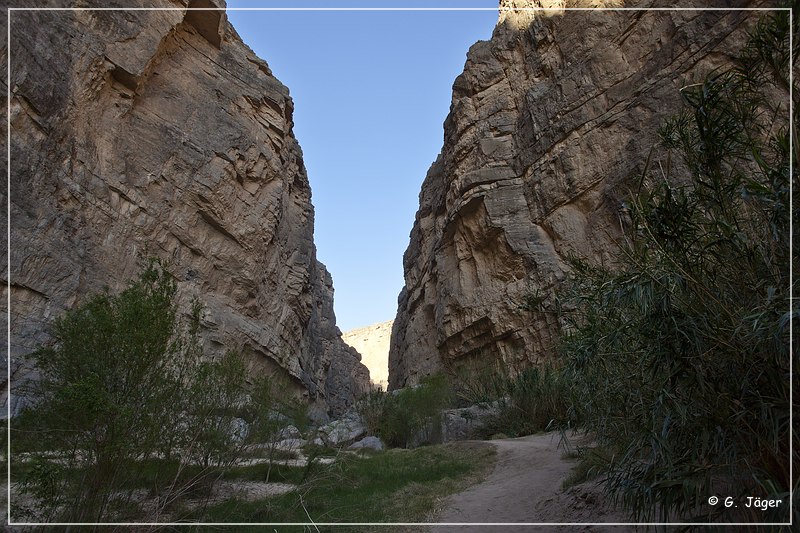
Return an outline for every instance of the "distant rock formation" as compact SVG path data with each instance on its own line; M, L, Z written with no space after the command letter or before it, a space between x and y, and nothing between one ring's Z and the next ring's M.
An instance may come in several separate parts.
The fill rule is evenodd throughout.
M444 148L423 182L418 211L404 259L405 282L391 339L389 389L415 384L425 375L481 360L482 366L495 361L513 372L551 357L561 326L558 316L524 304L534 302L547 306L568 269L565 259L570 255L610 261L626 219L624 182L640 175L662 120L680 108L680 88L728 61L743 42L745 27L756 21L758 13L726 11L564 11L562 6L606 4L610 2L563 2L552 0L501 0L501 7L545 7L554 11L504 11L490 41L479 42L470 49L463 74L455 80L450 114L444 124ZM625 6L673 6L675 2L625 2ZM711 2L718 7L744 6L750 2Z
M388 382L388 359L392 327L394 320L380 323L347 331L342 334L344 342L359 352L362 357L362 362L369 370L373 385L386 389Z
M187 7L226 7L223 0L158 0L154 2L124 2L112 5L177 8L169 11L13 11L11 18L11 50L2 49L11 59L11 272L4 272L3 286L11 279L11 353L15 384L25 375L24 355L47 340L52 319L107 286L116 292L137 276L148 257L160 257L177 280L184 311L194 296L206 307L202 318L204 345L211 355L238 348L248 357L251 373L276 372L289 377L297 392L333 415L342 413L368 385L368 372L357 353L342 342L333 312L331 276L317 259L313 238L314 212L301 150L292 132L293 104L287 88L274 78L267 64L244 45L222 11L186 11ZM108 3L81 1L73 5L108 7Z

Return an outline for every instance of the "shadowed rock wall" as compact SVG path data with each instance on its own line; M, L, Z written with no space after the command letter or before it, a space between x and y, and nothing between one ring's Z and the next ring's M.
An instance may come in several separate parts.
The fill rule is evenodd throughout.
M278 372L289 377L297 391L333 414L342 413L369 382L368 373L356 352L342 342L332 309L333 288L330 275L316 257L313 236L314 212L301 150L292 132L293 105L287 88L273 77L268 65L243 44L222 11L186 11L187 7L225 7L223 0L161 0L140 5L179 8L172 11L14 11L11 21L11 77L11 273L4 271L4 281L11 279L11 358L15 384L25 375L24 355L46 340L52 319L106 286L116 292L137 276L149 256L161 257L177 279L182 310L196 296L205 307L202 321L204 345L212 355L237 348L247 354L251 372ZM127 1L79 4L127 8L138 3Z

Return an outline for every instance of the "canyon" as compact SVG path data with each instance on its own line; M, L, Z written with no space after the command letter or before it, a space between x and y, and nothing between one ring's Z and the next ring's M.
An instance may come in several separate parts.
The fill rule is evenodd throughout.
M788 241L792 139L781 116L791 83L789 13L759 21L759 12L729 9L774 4L747 0L715 0L717 10L681 9L660 0L502 0L492 39L474 44L455 83L441 151L425 177L403 264L405 277L395 319L341 333L334 313L332 276L317 257L311 185L295 130L294 104L288 89L242 40L225 15L225 0L114 0L109 9L7 10L8 140L0 156L8 166L9 188L0 192L7 210L3 296L8 299L7 407L14 420L15 455L8 458L9 515L53 523L142 519L141 523L333 523L424 520L468 528L462 523L580 524L585 530L625 521L718 519L725 510L706 497L737 485L778 503L791 488L791 386L779 383L791 369L786 342L792 313L782 308ZM177 306L146 322L155 305L131 298L124 314L87 313L63 349L34 351L58 343L59 319L99 295L123 292L155 259L177 284ZM43 396L25 395L47 356L65 376ZM196 351L171 329L174 308L181 329L192 329L199 314L200 361L232 361L229 366L194 366ZM365 263L376 242L353 231L348 259ZM18 6L98 6L97 0L20 0ZM669 154L661 125L685 108ZM373 115L319 87L345 112ZM368 197L346 191L341 211ZM578 263L598 266L594 279L582 279ZM580 283L578 298L561 298L569 282ZM225 356L230 351L242 353L247 370ZM160 344L142 347L166 323ZM144 352L155 365L138 365L133 355ZM739 51L739 70L724 72ZM75 352L92 365L71 364ZM372 177L371 191L389 182ZM280 379L261 388L264 374ZM171 285L157 296L169 301Z
M12 382L21 384L31 372L24 355L50 340L48 329L56 317L97 291L120 291L152 256L163 260L178 282L181 309L186 313L194 299L201 301L204 348L212 357L233 348L246 354L251 372L285 375L323 418L342 415L371 384L359 351L388 353L388 376L373 371L373 382L387 381L390 389L413 385L434 372L493 367L512 373L553 358L564 323L557 309L557 289L568 274L571 256L611 263L628 218L625 202L628 187L642 172L662 121L680 106L680 88L729 61L755 16L739 11L568 11L564 7L617 7L620 0L500 0L500 17L491 39L476 43L469 51L463 73L455 80L442 151L425 178L409 244L403 259L405 278L395 321L381 324L373 347L342 340L333 309L333 280L317 256L313 240L314 211L301 149L292 132L293 103L287 89L243 42L226 19L223 0L161 0L153 4L169 11L16 11L11 20L10 124L11 232L9 284ZM673 7L663 2L625 2L624 7ZM385 367L379 356L370 366Z

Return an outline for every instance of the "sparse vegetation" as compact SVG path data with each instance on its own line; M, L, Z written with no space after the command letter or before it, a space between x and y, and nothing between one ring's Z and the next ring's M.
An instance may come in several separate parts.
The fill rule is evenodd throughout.
M231 352L218 360L205 360L197 340L200 307L195 305L190 322L182 329L176 316L174 281L159 263L152 263L138 280L118 295L101 294L55 321L55 345L38 350L33 356L42 377L29 392L38 400L15 421L13 478L19 485L13 511L15 517L44 522L169 521L352 521L421 520L439 497L458 490L490 463L492 449L449 445L406 451L348 453L309 445L292 452L277 445L290 422L305 429L305 409L271 377L259 377L246 389L246 369L241 356ZM448 390L443 376L436 376L416 388L381 396L374 405L380 408L379 428L387 440L407 446L413 438L422 441L447 400ZM244 498L235 491L237 486L260 487L264 495ZM276 482L297 487L286 495L267 495Z
M570 386L562 369L552 364L545 364L537 367L530 367L514 377L499 381L501 387L496 404L498 409L498 415L483 425L482 435L489 436L501 433L511 437L521 436L568 427L572 424L570 406Z
M509 377L505 368L498 364L486 364L482 362L489 358L480 353L478 357L462 361L459 365L448 368L447 373L453 391L453 395L456 405L460 406L481 405L489 405L504 397L509 385Z
M488 367L478 370L471 368L463 368L451 376L453 393L460 405L482 405L491 406L497 410L497 414L483 424L478 435L487 438L499 435L506 437L517 437L555 429L565 429L573 424L571 406L571 386L567 379L563 368L553 363L545 363L540 366L530 367L515 375L509 375L501 366Z
M259 378L251 394L246 389L247 374L242 358L232 351L217 361L204 360L197 337L201 307L195 305L185 331L177 321L174 299L176 284L159 263L153 261L138 280L118 295L100 294L56 320L54 329L55 345L39 349L32 357L41 376L28 391L37 400L14 421L12 474L23 492L34 499L34 506L16 502L13 516L41 521L96 522L120 520L155 520L182 499L211 493L216 482L241 459L249 443L268 438L287 424L285 417L270 418L279 406L269 378ZM143 488L154 501L146 512L139 508ZM261 469L268 473L271 460Z
M375 390L367 394L360 402L358 408L370 430L381 437L385 443L391 447L408 447L435 442L440 426L441 411L452 403L451 389L444 374L437 374L423 379L419 385L390 392Z
M219 522L305 522L385 522L421 521L440 499L462 489L485 473L494 455L493 447L464 443L428 446L411 450L396 449L366 457L347 454L331 465L318 465L312 477L295 492L261 501L230 500L209 508L202 517L196 514L191 518ZM337 531L351 531L359 529L337 528Z

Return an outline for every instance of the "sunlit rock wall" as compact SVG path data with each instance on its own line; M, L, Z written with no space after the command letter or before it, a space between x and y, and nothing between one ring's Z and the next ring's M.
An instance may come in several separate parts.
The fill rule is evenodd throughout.
M373 385L385 389L388 383L388 358L393 321L387 321L343 332L343 340L359 352L362 356L362 362L368 367Z
M524 310L528 296L552 305L554 291L567 272L566 258L572 255L610 261L626 219L624 183L641 174L661 122L680 108L679 89L727 62L744 41L744 29L756 20L758 13L726 11L568 11L562 7L608 4L601 2L566 3L553 1L502 0L501 8L542 7L549 11L504 11L490 41L479 42L470 49L463 73L455 80L450 113L444 124L444 147L423 182L419 207L404 258L405 281L392 334L389 379L391 389L414 384L424 375L467 365L471 368L499 365L512 372L554 356L554 347L562 325L557 314ZM707 4L722 7L755 5L747 2L718 2ZM628 2L625 6L675 5L671 3Z

